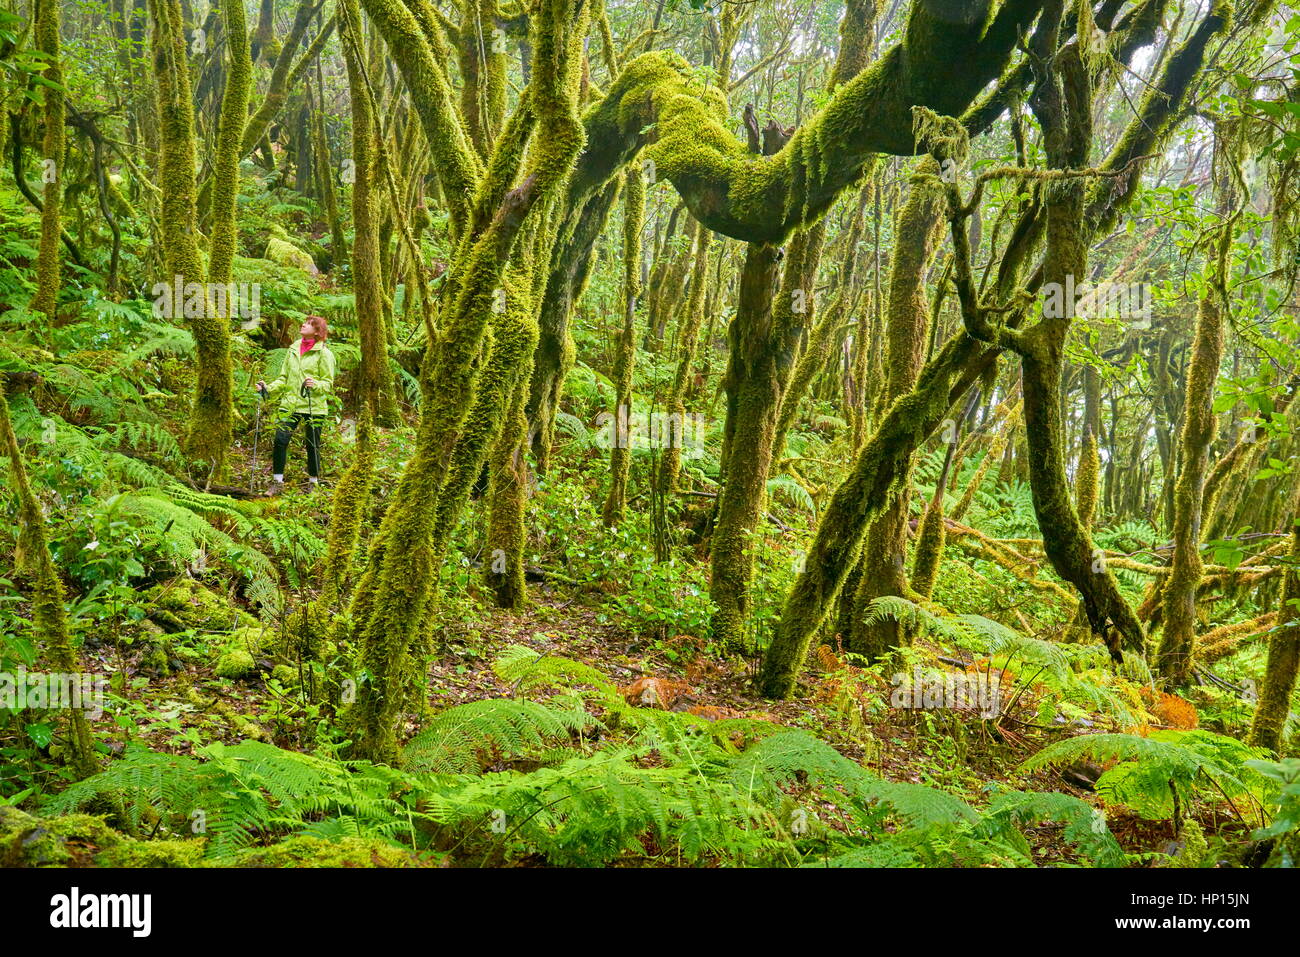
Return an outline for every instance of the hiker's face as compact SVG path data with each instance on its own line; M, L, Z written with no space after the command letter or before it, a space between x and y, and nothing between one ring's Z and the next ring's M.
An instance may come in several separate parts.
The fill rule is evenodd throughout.
M310 322L304 321L300 328L300 335L305 338L315 338L314 326Z

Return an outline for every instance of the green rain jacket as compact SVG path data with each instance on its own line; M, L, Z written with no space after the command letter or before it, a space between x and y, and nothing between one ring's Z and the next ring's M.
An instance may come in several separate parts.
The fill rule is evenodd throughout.
M302 338L290 345L279 376L267 383L269 396L273 399L280 396L279 411L285 414L303 414L324 415L329 411L327 402L337 370L335 355L319 340L304 354L300 354ZM301 394L305 378L312 378L315 384L311 391L310 400Z

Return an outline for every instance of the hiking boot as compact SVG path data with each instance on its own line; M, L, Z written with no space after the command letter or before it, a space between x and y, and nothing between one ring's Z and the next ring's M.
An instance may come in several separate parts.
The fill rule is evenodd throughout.
M284 482L273 480L268 486L264 494L267 497L275 497L283 493L285 486Z

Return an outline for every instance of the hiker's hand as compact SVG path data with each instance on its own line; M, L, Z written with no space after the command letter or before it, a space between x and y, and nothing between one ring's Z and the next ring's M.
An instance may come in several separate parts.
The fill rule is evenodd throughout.
M309 377L304 379L304 386L308 388L315 388L315 383L313 379Z

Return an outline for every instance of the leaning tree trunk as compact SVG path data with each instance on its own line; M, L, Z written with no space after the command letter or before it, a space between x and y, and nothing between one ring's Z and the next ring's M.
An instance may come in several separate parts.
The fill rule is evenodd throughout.
M873 437L863 446L848 477L839 486L824 513L801 572L789 596L763 662L758 684L763 695L782 699L792 692L812 637L842 587L859 550L868 524L880 513L896 486L897 470L946 415L955 400L994 364L1003 344L985 344L963 331L948 342L923 370L916 387L887 410ZM1110 176L1091 194L1087 220L1092 235L1111 228L1120 209L1131 200L1139 178L1134 167L1166 141L1193 80L1198 74L1209 44L1228 24L1223 8L1211 9L1168 62L1102 169ZM1004 258L999 277L1009 276L1011 286L1040 229L1041 217L1027 208L1014 234L1021 239ZM964 216L956 216L953 233L955 243L964 229ZM1059 411L1055 390L1048 389L1049 403ZM1140 625L1135 632L1128 621L1130 637L1141 639Z
M30 573L33 580L31 611L34 633L41 651L55 668L69 675L77 675L83 671L71 641L64 601L64 588L49 551L43 511L31 488L23 460L11 422L8 403L5 397L5 377L0 373L0 436L10 461L10 481L18 498L19 540L24 570ZM72 765L81 777L92 775L97 768L90 728L84 713L77 708L69 708L69 753Z
M472 481L497 434L516 383L528 374L528 360L537 341L536 319L538 252L552 249L555 231L535 228L554 196L560 195L587 137L576 112L581 40L589 12L584 0L543 0L532 12L534 39L531 80L526 101L501 133L485 176L451 100L449 78L409 8L392 0L365 0L408 85L436 160L444 192L451 198L459 235L457 261L449 277L451 293L440 336L430 352L423 412L412 457L391 498L351 605L351 626L360 642L359 663L369 675L350 716L357 754L382 761L394 757L400 711L416 683L411 669L449 535ZM482 361L489 323L493 327L486 363ZM512 368L493 369L493 356Z

